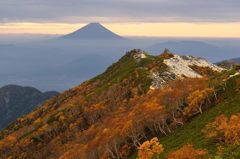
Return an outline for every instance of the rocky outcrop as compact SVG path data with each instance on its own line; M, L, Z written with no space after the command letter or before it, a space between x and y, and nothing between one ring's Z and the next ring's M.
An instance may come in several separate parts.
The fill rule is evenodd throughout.
M208 68L208 69L213 71L214 72L220 72L224 70L224 69L218 66L213 64L202 58L190 56L182 56L175 54L173 54L167 49L166 48L163 54L170 54L173 56L169 58L169 57L162 61L166 66L167 64L167 69L163 73L155 72L157 71L151 72L151 73L149 77L153 80L152 84L149 89L158 89L163 87L168 81L176 79L187 78L200 78L202 77L201 73L197 70L193 70L191 66L195 66L203 68Z

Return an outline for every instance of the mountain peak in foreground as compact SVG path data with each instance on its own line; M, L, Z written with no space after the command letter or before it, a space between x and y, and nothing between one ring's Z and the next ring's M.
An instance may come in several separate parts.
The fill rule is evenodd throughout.
M217 104L231 101L234 98L239 101L240 97L240 78L238 73L233 76L229 76L229 72L208 62L204 59L190 56L181 56L173 54L167 49L163 54L157 56L153 56L142 50L133 50L126 53L123 57L113 64L103 73L90 80L86 81L80 85L61 94L44 103L34 111L27 115L18 119L8 127L0 132L0 153L2 158L27 158L52 159L56 158L67 159L81 158L86 159L113 158L132 158L138 147L144 140L157 136L161 137L160 141L163 143L166 150L174 150L187 142L194 141L193 145L209 145L206 141L202 142L203 137L200 129L220 113L231 110L231 113L236 113L235 109L240 110L239 104L235 104L228 107L228 102L221 110ZM162 141L166 141L166 136L174 135L180 125L187 125L183 128L190 131L176 136L178 140L171 140L164 143ZM203 123L199 126L197 122L189 128L188 125L198 115ZM204 100L190 103L188 99L192 96ZM196 102L200 107L196 109L184 109L190 106L195 106ZM210 114L206 112L210 107L217 109ZM196 131L197 135L189 132ZM191 137L195 140L186 140ZM211 92L214 88L215 95ZM213 156L216 152L210 152ZM180 140L184 142L173 142ZM173 145L168 147L168 143ZM182 113L190 111L190 113Z
M98 23L89 23L89 24L81 28L80 29L73 32L64 36L63 37L63 38L70 39L116 39L123 39L122 37L116 34L105 27L102 24Z

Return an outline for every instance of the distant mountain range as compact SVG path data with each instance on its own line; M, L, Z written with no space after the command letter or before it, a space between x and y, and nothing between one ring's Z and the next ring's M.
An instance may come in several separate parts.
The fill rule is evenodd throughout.
M42 92L32 87L24 87L16 85L8 85L1 88L0 89L0 129L1 129L7 126L13 121L17 118L30 112L34 109L40 104L52 97L58 95L58 92L52 91L42 93Z
M240 58L233 58L235 59L230 59L232 60L236 62L236 63L240 63Z
M106 28L102 25L99 23L91 23L78 30L64 36L61 38L68 39L89 39L87 40L96 39L100 39L104 40L109 39L113 39L115 40L120 39L120 40L124 39L124 38L118 35Z
M203 57L213 62L219 61L221 59L227 59L230 57L236 57L237 53L240 51L239 48L229 47L221 47L206 43L207 42L197 41L189 41L186 40L182 41L170 41L166 42L158 43L146 48L146 51L152 52L156 54L157 54L162 50L165 48L167 48L179 54L185 55L187 54L200 57Z
M239 56L240 48L233 47L217 46L207 42L202 42L203 39L193 41L189 40L173 39L158 39L144 38L141 40L131 37L126 38L118 35L98 23L91 23L74 32L64 36L56 37L46 40L35 41L26 43L19 43L8 45L0 45L0 86L4 86L8 83L13 83L19 85L31 85L43 91L52 90L63 91L76 85L104 71L107 67L109 65L121 57L128 50L139 48L157 55L166 48L168 48L174 52L181 55L189 54L195 56L203 57L212 62L216 62Z
M225 68L232 68L236 65L240 64L240 58L234 58L232 59L226 60L216 63L218 65Z

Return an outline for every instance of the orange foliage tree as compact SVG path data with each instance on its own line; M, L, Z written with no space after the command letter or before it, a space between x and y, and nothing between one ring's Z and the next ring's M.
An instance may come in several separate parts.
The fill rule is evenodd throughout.
M17 136L14 134L10 134L12 135L9 135L2 140L0 140L0 153L1 155L1 151L5 149L10 145L14 145L17 141Z
M0 141L0 149L2 149L4 145L5 145L3 141Z
M138 148L138 159L152 159L154 157L158 158L158 156L162 153L164 149L162 143L161 145L156 137L150 140L151 141L146 141L139 147Z
M197 90L192 93L188 98L188 106L184 108L184 113L183 111L184 116L190 116L194 115L198 113L202 113L203 106L204 106L211 103L211 98L214 94L214 90L211 88L206 88L202 90L201 91Z
M13 134L14 135L10 135L6 137L6 142L11 143L15 143L17 140L16 136Z
M208 153L206 150L200 149L194 149L192 145L190 144L186 144L188 145L185 145L181 148L180 149L170 153L168 156L168 159L206 159L206 157Z
M225 115L221 115L216 118L214 122L207 124L203 130L203 132L208 139L212 139L213 138L217 139L225 144L230 145L240 145L240 113L236 115L232 115L229 120Z

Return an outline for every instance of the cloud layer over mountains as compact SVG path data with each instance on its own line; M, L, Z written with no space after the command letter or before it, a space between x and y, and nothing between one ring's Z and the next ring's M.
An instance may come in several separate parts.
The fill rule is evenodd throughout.
M147 0L90 0L67 0L69 1L61 0L10 0L8 1L0 0L0 22L18 22L24 21L43 22L52 21L65 22L69 21L74 22L87 22L94 19L103 22L129 22L127 21L136 22L200 22L240 22L240 0L203 0L199 1L193 0Z

